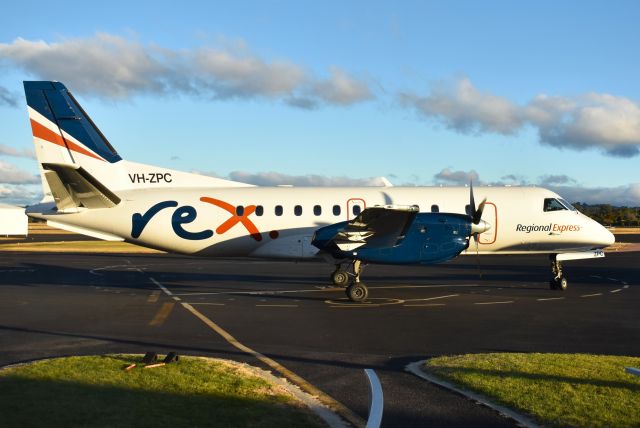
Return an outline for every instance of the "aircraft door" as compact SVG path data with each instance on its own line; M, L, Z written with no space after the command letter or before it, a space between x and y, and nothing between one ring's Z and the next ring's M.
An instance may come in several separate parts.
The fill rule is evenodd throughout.
M490 245L496 242L498 231L498 218L497 207L494 203L490 202L486 202L482 217L482 219L491 225L490 229L479 235L478 244Z
M347 200L347 220L351 220L358 216L366 207L366 204L364 200L360 198L352 198Z

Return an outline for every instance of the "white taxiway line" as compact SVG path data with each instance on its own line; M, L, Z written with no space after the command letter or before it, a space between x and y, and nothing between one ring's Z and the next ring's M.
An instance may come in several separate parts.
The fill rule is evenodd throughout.
M616 290L611 290L610 293L616 293L622 291L622 289L614 289Z
M365 421L341 403L317 388L295 373L291 371L274 360L240 342L228 332L196 309L190 304L181 301L181 306L187 310L206 325L210 329L225 339L230 345L243 352L252 356L281 374L292 382L298 385L304 391L316 397L325 405L356 426L363 426ZM159 282L150 276L150 280L169 296L178 301L182 300ZM332 427L338 426L336 422L325 417L326 413L317 409L311 408Z
M190 302L187 304L194 305L202 305L221 306L225 306L225 304L224 303L220 303L202 302Z
M407 307L429 307L442 306L446 306L446 304L442 303L426 303L424 304L407 304L402 306Z
M369 410L369 415L366 428L379 428L381 423L383 414L384 402L382 387L379 379L374 370L370 369L364 369L365 373L370 383L371 395Z
M473 304L478 305L485 305L502 304L507 304L514 303L514 301L497 301L495 302L476 302Z
M449 295L433 297L429 298L415 299L411 299L406 300L404 301L408 302L429 301L434 300L449 298L454 297L458 297L459 295L460 294L456 294L452 295Z
M259 307L298 307L298 305L277 304L257 304L254 306Z
M546 301L557 300L561 300L565 298L563 297L554 297L552 298L539 298L535 300L540 301Z
M588 294L579 296L583 298L590 297L600 296L603 294L601 293L595 293L593 294Z

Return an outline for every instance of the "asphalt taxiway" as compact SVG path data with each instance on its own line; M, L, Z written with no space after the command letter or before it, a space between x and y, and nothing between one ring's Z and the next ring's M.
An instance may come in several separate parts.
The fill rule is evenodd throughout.
M349 303L343 291L328 285L328 264L240 260L210 260L170 255L112 255L9 253L0 254L0 365L52 356L114 352L169 351L234 359L265 367L259 355L296 374L365 419L368 411L368 385L362 369L373 368L380 378L385 396L383 426L514 426L513 422L473 402L423 381L404 371L406 364L436 355L485 352L556 352L640 355L640 253L636 252L610 253L603 259L568 262L563 266L570 285L565 293L548 289L549 265L545 256L480 257L479 269L475 257L462 257L439 266L412 267L368 266L363 276L371 292L367 303Z

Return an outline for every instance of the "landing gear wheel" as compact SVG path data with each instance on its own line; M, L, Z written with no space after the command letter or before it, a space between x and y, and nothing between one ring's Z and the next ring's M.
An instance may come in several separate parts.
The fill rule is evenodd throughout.
M366 286L362 283L358 282L359 283L354 283L348 286L346 290L347 297L354 302L362 302L367 298L368 294L368 290Z
M567 289L568 285L568 281L563 277L559 277L561 278L557 278L550 281L550 288L553 290L559 290L564 291Z
M343 287L347 285L349 281L349 276L347 272L343 270L335 270L331 275L331 279L334 285L341 286Z
M566 278L562 277L561 277L556 281L557 283L557 289L561 290L563 291L567 289L568 285Z

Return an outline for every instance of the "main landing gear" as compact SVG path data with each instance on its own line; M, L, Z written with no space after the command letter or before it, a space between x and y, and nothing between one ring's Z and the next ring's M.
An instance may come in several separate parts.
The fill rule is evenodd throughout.
M561 290L563 291L567 289L568 283L565 277L563 276L561 262L556 259L557 255L553 254L554 255L550 255L551 265L551 269L553 277L550 283L550 288L553 290Z
M345 293L349 299L354 302L362 302L368 297L368 290L365 284L360 281L360 277L364 266L360 260L354 260L350 265L352 272L343 269L341 265L336 265L336 270L331 274L331 278L334 284L342 287L346 287Z

